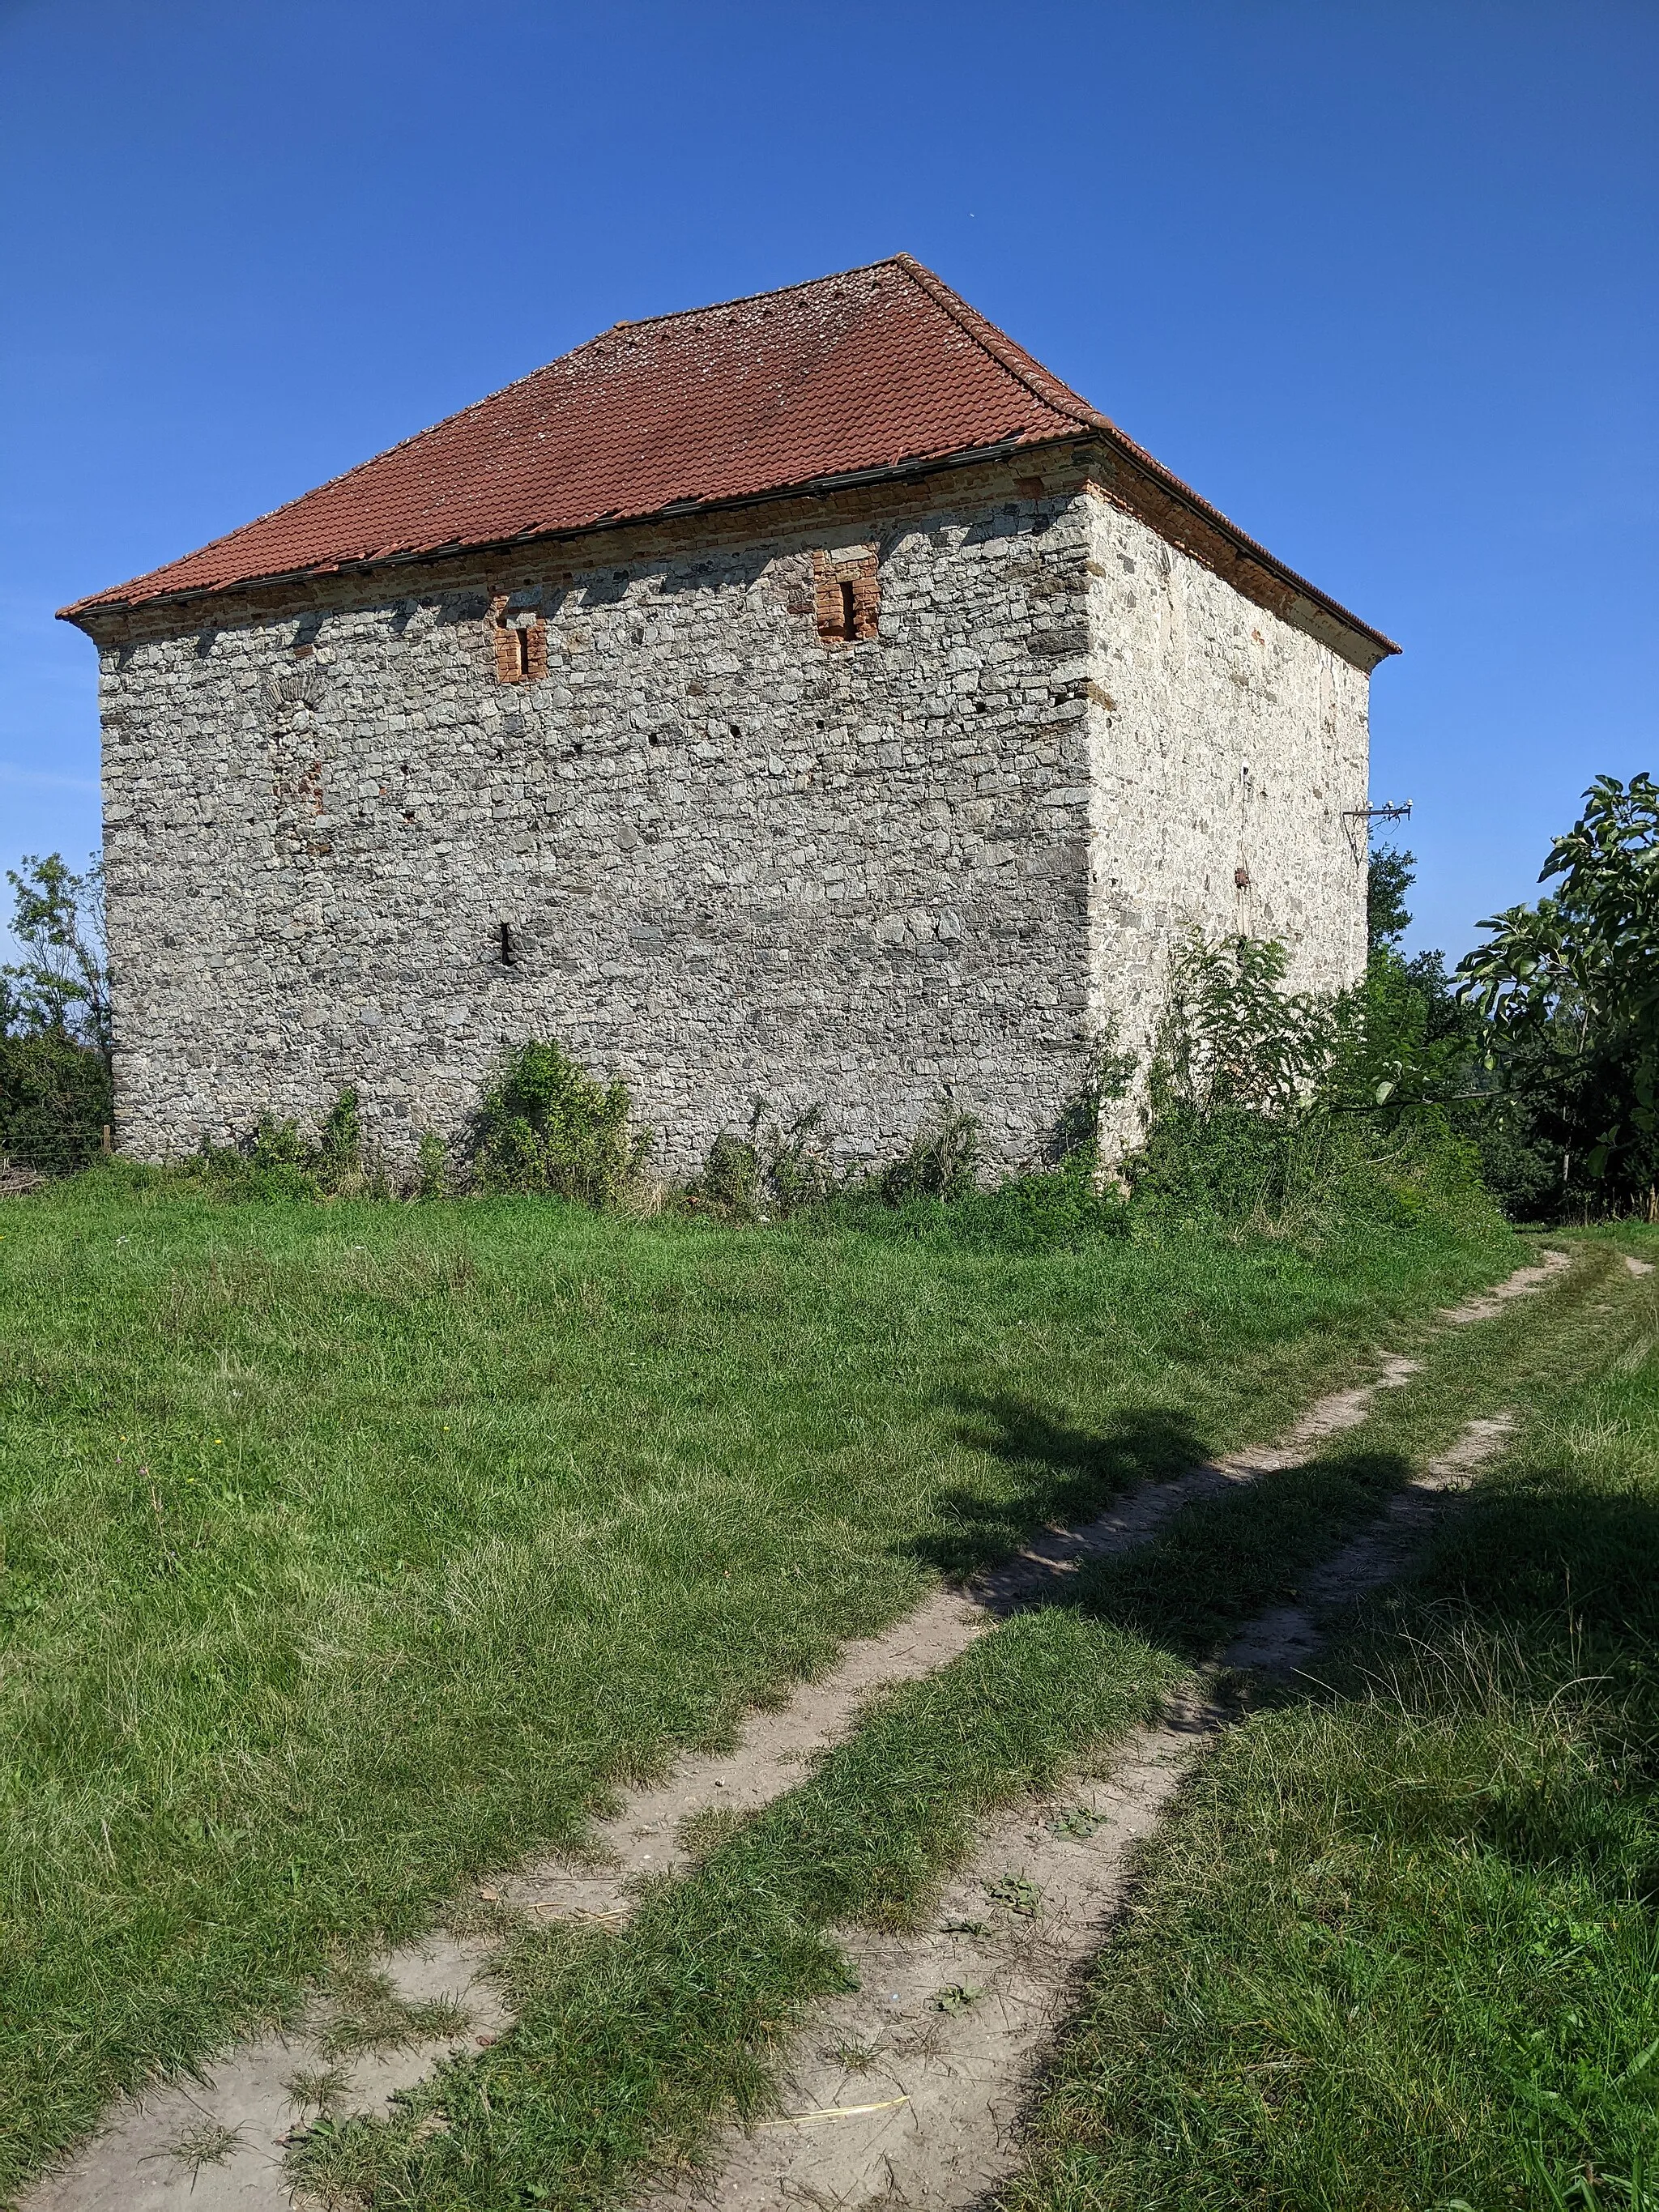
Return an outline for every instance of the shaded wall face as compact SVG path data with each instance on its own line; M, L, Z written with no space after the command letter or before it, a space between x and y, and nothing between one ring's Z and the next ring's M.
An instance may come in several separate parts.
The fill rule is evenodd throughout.
M105 781L120 1145L140 1157L167 1157L245 1132L263 1109L315 1122L340 1085L358 1087L368 1130L394 1160L409 1158L422 1128L459 1133L501 1048L530 1036L555 1036L593 1071L627 1081L668 1173L693 1170L717 1129L744 1127L757 1096L787 1109L821 1101L848 1158L894 1154L945 1091L980 1117L995 1166L1030 1162L1084 1073L1088 1012L1086 501L944 511L904 525L826 527L812 538L633 556L597 572L527 576L507 598L479 570L394 603L293 608L105 653ZM874 554L878 605L851 642L821 635L826 581L866 576ZM504 655L494 617L541 623L532 650Z
M1144 1060L1165 997L1170 951L1184 930L1279 938L1291 951L1290 988L1340 990L1359 977L1365 962L1365 837L1356 811L1367 805L1369 677L1323 644L1255 605L1130 515L1097 496L1090 501L1091 998L1094 1021ZM1127 1146L1139 1134L1137 1100L1113 1118L1112 1141Z

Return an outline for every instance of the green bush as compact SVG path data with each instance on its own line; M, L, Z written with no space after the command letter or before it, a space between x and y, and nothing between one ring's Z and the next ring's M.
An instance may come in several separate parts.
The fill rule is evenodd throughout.
M100 1153L103 1129L112 1119L112 1090L107 1066L101 1051L63 1035L49 1033L0 1037L0 1166L45 1174L70 1174L89 1165Z
M484 1094L473 1129L472 1180L480 1191L558 1196L601 1209L617 1206L641 1193L650 1133L630 1127L631 1101L620 1080L605 1085L594 1079L552 1042L532 1040L509 1052Z
M1195 933L1176 950L1148 1085L1148 1130L1141 1150L1123 1164L1133 1217L1146 1223L1226 1224L1313 1237L1355 1220L1408 1227L1425 1217L1474 1226L1497 1212L1481 1182L1480 1152L1421 1085L1394 993L1377 990L1376 967L1353 991L1322 997L1282 990L1288 955L1277 941L1237 939L1212 942Z
M772 1112L762 1098L752 1103L748 1137L721 1130L712 1141L702 1171L684 1194L690 1211L714 1212L729 1219L752 1222L778 1218L827 1200L836 1182L824 1109L814 1103L786 1121Z
M391 1195L391 1186L385 1174L365 1161L358 1093L349 1086L338 1093L315 1141L307 1136L295 1121L262 1113L250 1134L240 1142L221 1146L204 1144L198 1154L162 1171L169 1181L210 1184L226 1196L252 1200Z
M901 1206L914 1200L933 1200L946 1204L966 1198L976 1189L981 1142L978 1121L947 1098L936 1103L924 1115L907 1152L879 1173L881 1194L889 1205Z

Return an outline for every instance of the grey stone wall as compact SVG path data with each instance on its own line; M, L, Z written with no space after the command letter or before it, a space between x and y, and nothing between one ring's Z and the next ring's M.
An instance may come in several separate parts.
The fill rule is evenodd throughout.
M368 1131L394 1161L409 1158L422 1128L458 1134L504 1045L553 1035L595 1071L628 1081L668 1174L691 1172L718 1128L743 1127L757 1095L785 1109L821 1101L848 1159L890 1156L944 1092L981 1117L993 1167L1035 1160L1107 1023L1141 1038L1170 929L1187 915L1291 933L1305 981L1346 981L1363 948L1363 882L1338 817L1364 800L1365 677L1095 494L980 466L924 486L623 533L493 563L458 562L228 602L204 629L155 613L103 650L104 769L121 1148L159 1158L244 1132L263 1109L315 1122L343 1083L359 1088ZM878 635L826 641L814 617L814 555L878 557ZM544 623L546 675L502 684L488 617L504 595L510 620Z
M1107 498L1089 499L1091 1006L1097 1020L1144 1064L1164 998L1170 950L1184 932L1279 938L1291 951L1290 988L1333 992L1358 980L1365 961L1365 840L1357 812L1367 805L1369 677L1325 643L1242 597L1230 585ZM1120 1146L1139 1134L1140 1096L1133 1090L1113 1120Z
M356 1084L375 1138L404 1158L423 1127L455 1133L504 1043L544 1033L631 1085L669 1172L690 1170L719 1127L743 1125L757 1094L788 1107L823 1100L850 1154L891 1152L947 1087L981 1117L999 1164L1030 1158L1081 1072L1087 987L1085 710L1072 665L1083 648L1085 509L1007 501L985 512L937 512L881 536L879 636L848 646L821 640L812 613L811 550L872 542L843 522L805 542L731 544L522 581L511 599L546 623L547 678L502 685L483 619L496 579L454 572L418 597L270 613L210 632L144 639L108 657L105 771L122 1146L160 1157L246 1128L261 1109L314 1119L341 1083ZM505 921L517 964L500 957Z

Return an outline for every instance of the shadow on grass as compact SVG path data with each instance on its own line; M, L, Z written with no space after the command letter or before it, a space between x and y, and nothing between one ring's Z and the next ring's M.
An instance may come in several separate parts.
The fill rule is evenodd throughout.
M994 1499L960 1488L942 1492L939 1503L942 1526L907 1545L907 1552L949 1580L960 1581L1003 1562L1039 1528L1058 1525L1073 1528L1098 1515L1114 1498L1146 1480L1167 1478L1205 1462L1210 1445L1185 1412L1158 1406L1120 1414L1099 1431L1074 1427L1038 1407L1011 1396L958 1398L961 1442L1016 1470L1020 1481L1013 1492Z

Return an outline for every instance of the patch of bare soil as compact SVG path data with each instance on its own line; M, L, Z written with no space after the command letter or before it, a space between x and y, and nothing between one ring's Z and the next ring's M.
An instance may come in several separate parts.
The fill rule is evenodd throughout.
M781 2212L781 2208L927 2208L931 2212L977 2205L1018 2164L1019 2121L1038 2061L1079 1996L1083 1971L1100 1948L1133 1868L1136 1848L1153 1832L1187 1766L1231 1717L1214 1707L1183 1707L1133 1740L1106 1773L1074 1782L992 1820L926 1929L892 1934L845 1930L841 1937L859 1988L817 2009L786 2063L782 2116L747 2133L730 2132L702 2169L670 2181L642 2200L641 2212ZM1316 1648L1318 1613L1386 1582L1421 1536L1438 1493L1461 1486L1499 1449L1510 1424L1503 1418L1471 1423L1452 1450L1398 1496L1375 1523L1310 1579L1306 1604L1263 1613L1237 1638L1224 1662L1240 1670L1292 1671Z
M317 2002L303 2028L289 2035L273 2032L243 2045L196 2081L173 2081L126 2105L70 2165L50 2175L22 2200L27 2212L288 2212L294 2201L283 2164L287 2137L323 2114L387 2113L394 2093L428 2075L441 2061L493 2039L509 2022L499 1993L487 1972L488 1946L440 1932L391 1954L374 1986Z
M1510 1278L1455 1307L1441 1310L1437 1318L1444 1324L1462 1325L1496 1318L1509 1301L1535 1292L1571 1265L1571 1254L1558 1249L1545 1249L1537 1265L1516 1271Z

